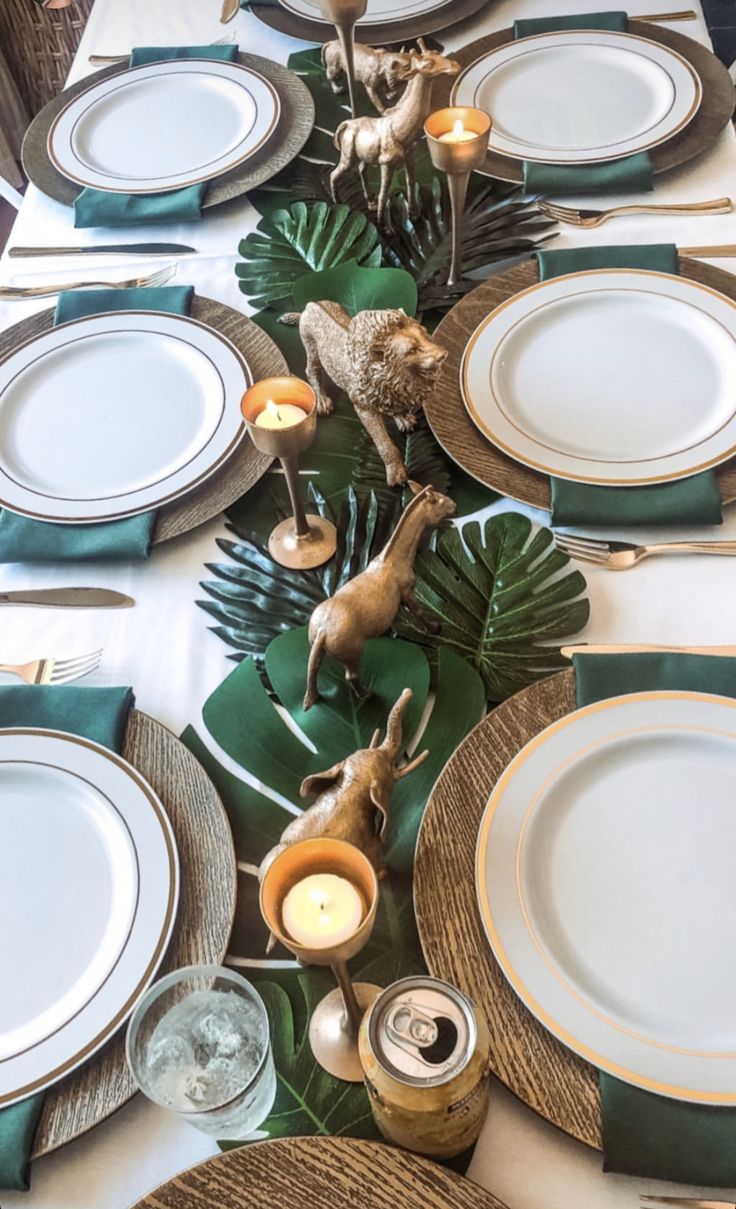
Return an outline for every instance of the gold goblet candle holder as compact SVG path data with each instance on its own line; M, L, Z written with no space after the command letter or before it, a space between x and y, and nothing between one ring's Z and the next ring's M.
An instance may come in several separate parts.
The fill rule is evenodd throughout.
M368 0L319 0L319 6L324 17L335 25L343 57L352 117L356 116L354 54L356 22L365 14Z
M303 963L331 967L339 987L322 999L312 1014L309 1029L310 1046L318 1063L331 1074L348 1082L363 1081L357 1041L361 1019L382 988L369 983L352 983L346 963L366 945L374 925L378 900L378 884L375 870L366 856L357 847L344 841L325 837L295 842L280 853L268 867L260 887L261 912L273 936ZM288 927L299 933L297 940Z
M305 513L299 489L298 458L313 442L316 432L317 417L315 393L306 382L294 377L273 377L256 382L243 396L241 408L251 440L259 450L280 459L288 487L293 516L277 525L269 536L268 546L272 559L283 566L296 569L308 569L322 565L332 557L336 548L336 529L330 522L317 515Z
M449 107L432 113L424 126L433 165L439 170L447 174L451 205L452 225L452 259L447 283L451 288L458 283L462 276L461 249L461 224L471 172L482 166L486 158L491 122L490 116L482 110L468 107Z

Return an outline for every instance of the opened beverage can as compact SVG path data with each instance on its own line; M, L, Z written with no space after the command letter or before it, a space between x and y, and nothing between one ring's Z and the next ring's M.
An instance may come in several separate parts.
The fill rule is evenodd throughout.
M424 1155L449 1158L462 1152L477 1139L487 1111L489 1091L489 1037L487 1027L467 997L451 985L429 976L414 976L395 982L381 993L363 1019L359 1039L360 1058L374 1117L383 1136L401 1146Z

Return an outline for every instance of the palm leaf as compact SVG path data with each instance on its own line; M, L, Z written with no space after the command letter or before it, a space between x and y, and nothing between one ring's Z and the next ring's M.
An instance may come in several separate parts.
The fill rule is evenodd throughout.
M377 229L362 213L353 211L346 205L331 205L319 201L309 205L299 201L261 220L257 229L240 242L239 251L245 262L236 265L235 272L239 279L241 291L250 296L251 305L259 307L291 299L293 283L308 272L332 268L348 260L353 260L365 266L379 266L383 260Z
M529 684L570 664L560 653L559 645L586 625L589 615L585 580L579 571L566 574L570 560L555 549L551 532L543 527L532 532L532 522L519 513L507 513L487 519L485 523L469 522L461 532L455 528L439 537L435 548L421 553L417 561L417 596L442 626L439 635L429 637L403 609L394 632L418 642L429 650L451 650L467 659L481 674L490 700L499 702Z
M232 525L227 526L241 540L217 539L217 545L230 561L206 564L207 569L216 579L202 581L200 585L211 599L195 602L218 623L211 630L242 656L251 655L260 661L268 644L281 633L307 624L313 609L351 578L362 571L388 538L393 522L393 512L380 509L374 494L368 493L359 500L351 489L340 507L337 523L337 548L334 558L324 567L309 571L291 571L274 562L262 537L248 528ZM312 498L320 515L334 519L328 503L313 489ZM284 499L276 509L276 520L288 515L288 503Z
M462 295L477 285L477 280L465 278L453 292L446 285L452 251L450 200L446 185L436 175L430 183L416 186L415 201L419 209L419 218L411 218L407 199L401 192L393 195L388 202L394 234L383 239L385 263L408 270L417 282L420 310L447 309L455 304ZM464 273L486 269L495 262L531 252L546 241L555 224L541 215L535 204L537 197L525 195L521 189L505 190L501 185L485 183L474 187L463 216L461 243Z

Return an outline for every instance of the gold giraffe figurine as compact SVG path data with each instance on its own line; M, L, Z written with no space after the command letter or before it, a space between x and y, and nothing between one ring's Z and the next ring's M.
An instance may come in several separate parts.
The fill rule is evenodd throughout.
M428 632L435 632L439 627L416 598L414 562L420 540L426 528L435 526L455 512L454 501L429 486L410 483L414 496L405 509L384 549L370 561L366 569L345 584L331 597L317 605L310 618L309 629L310 652L304 709L308 710L319 699L318 671L326 653L344 665L346 678L358 695L366 694L359 684L360 661L366 641L384 633L390 628L403 602Z
M390 228L386 208L389 187L394 173L401 168L405 170L407 196L411 211L415 213L413 162L413 148L422 133L424 123L431 110L432 81L439 75L455 75L461 70L458 62L427 50L422 40L418 39L422 53L410 52L408 65L399 73L408 82L400 101L380 115L352 118L341 123L335 133L334 140L341 159L329 178L333 200L337 201L336 189L341 178L357 163L363 191L369 207L377 209L377 223L387 232ZM367 180L367 171L372 165L380 168L380 188L377 207Z
M386 873L382 848L387 832L391 792L395 783L418 767L429 755L428 749L401 767L396 766L402 750L402 714L413 693L407 687L392 708L388 718L385 738L380 742L380 730L375 731L369 748L358 750L326 771L309 776L301 783L300 792L301 797L317 797L313 804L287 826L278 844L263 857L258 878L262 879L273 860L290 845L301 840L325 837L347 841L362 851L372 863L380 879ZM380 827L376 831L376 811L381 815Z
M440 370L448 354L446 350L432 342L425 328L402 310L365 310L352 317L338 302L309 302L303 312L282 314L278 322L298 327L307 356L306 376L317 397L317 412L322 415L332 412L334 405L328 389L330 381L348 394L357 415L373 441L386 468L386 480L390 487L406 482L407 472L400 451L388 433L384 417L391 416L400 430L406 432L414 428L418 412L434 391Z

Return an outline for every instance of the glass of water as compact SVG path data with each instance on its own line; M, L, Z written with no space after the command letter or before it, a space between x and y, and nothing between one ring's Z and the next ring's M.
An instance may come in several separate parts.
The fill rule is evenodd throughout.
M270 1045L268 1017L263 1002L252 985L235 972L214 965L187 967L171 973L149 988L135 1008L127 1029L126 1053L134 1079L146 1096L157 1104L176 1113L202 1131L223 1140L241 1140L252 1134L269 1114L276 1094L276 1077Z

